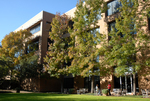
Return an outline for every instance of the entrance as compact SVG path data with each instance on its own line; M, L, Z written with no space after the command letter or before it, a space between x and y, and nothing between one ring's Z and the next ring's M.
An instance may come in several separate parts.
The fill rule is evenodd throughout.
M87 90L90 91L91 91L91 77L85 77L84 80L84 87L89 89ZM96 84L98 84L99 89L100 87L100 76L94 76L94 90L96 86Z
M118 77L118 79L115 75L114 78L114 88L119 88L123 90L123 89L127 89L127 93L129 93L133 92L133 75L131 74L127 75L123 76L125 77ZM136 73L136 91L139 92L138 87L138 76Z

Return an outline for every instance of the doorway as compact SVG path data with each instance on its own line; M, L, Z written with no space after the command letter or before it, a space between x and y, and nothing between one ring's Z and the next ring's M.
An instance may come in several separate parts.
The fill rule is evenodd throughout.
M127 89L127 93L129 93L133 92L133 75L131 74L127 74L129 75L125 75L124 77L119 76L121 77L118 77L114 76L114 88L118 88L124 90L122 89ZM138 76L136 73L136 92L139 92L138 87L139 89L138 84Z

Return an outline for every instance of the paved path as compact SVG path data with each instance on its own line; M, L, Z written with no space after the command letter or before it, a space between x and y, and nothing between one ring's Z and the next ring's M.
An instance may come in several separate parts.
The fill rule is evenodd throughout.
M16 90L1 90L0 88L0 93L16 93ZM20 91L20 93L32 93L34 92L26 91Z

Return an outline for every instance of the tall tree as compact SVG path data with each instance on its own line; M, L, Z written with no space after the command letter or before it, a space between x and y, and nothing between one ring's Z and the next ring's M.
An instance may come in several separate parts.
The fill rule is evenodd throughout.
M99 31L100 30L100 26L98 26L98 20L100 19L101 15L101 13L105 11L107 7L105 4L104 0L80 0L76 7L77 8L74 14L75 14L73 21L74 22L73 29L69 31L72 39L72 42L69 44L72 44L72 47L70 47L69 56L74 59L73 60L71 64L71 66L69 66L69 71L74 75L80 75L84 77L88 77L90 76L92 77L91 88L91 93L93 93L94 89L94 75L100 75L100 71L101 71L99 60L97 62L97 58L99 54L100 55L98 51L99 51L97 47L100 43L100 39L101 35Z
M1 54L9 60L7 61L11 61L7 63L7 65L9 68L11 74L10 74L12 79L12 77L15 77L20 83L20 80L23 81L19 78L22 78L23 72L25 68L24 67L28 66L29 68L29 62L30 62L30 67L34 66L32 64L36 62L33 62L36 60L32 59L33 61L26 61L29 59L31 60L30 57L34 55L34 51L30 52L31 53L26 54L26 49L27 49L32 37L30 36L32 35L29 31L25 30L19 30L21 31L13 32L12 32L5 36L3 40L2 39L2 43ZM15 76L11 76L14 74L15 72ZM27 65L22 65L23 63ZM27 74L24 74L24 76L26 75L27 77ZM36 58L34 59L38 60ZM31 72L30 72L31 74L33 73ZM39 61L35 61L37 62Z
M149 40L150 36L149 30L148 32L145 28L147 22L143 19L147 19L148 13L150 9L148 0L143 1L135 0L120 0L120 1L122 5L119 9L120 15L117 19L116 17L116 22L115 26L110 28L111 29L112 29L109 34L110 40L109 38L108 44L104 44L101 46L105 47L105 55L104 60L108 67L110 68L114 66L116 67L115 72L114 74L118 76L123 76L126 74L124 73L129 73L129 72L133 74L133 78L134 88L133 87L134 94L136 94L135 75L135 74L140 72L140 71L146 69L144 68L149 68L149 61L150 57L148 56L149 46L150 41ZM149 71L146 72L149 74Z
M50 75L51 77L55 77L60 78L61 84L61 92L63 92L63 79L64 75L66 75L69 73L66 70L66 68L69 64L71 60L72 59L69 59L68 53L68 49L69 45L68 44L70 41L69 33L68 32L68 28L72 26L71 23L72 25L70 18L66 15L60 15L59 13L57 14L56 14L55 18L53 18L51 25L52 28L50 33L49 34L49 38L51 41L51 43L49 43L49 46L46 57L44 58L44 62L46 62L46 64L44 66Z

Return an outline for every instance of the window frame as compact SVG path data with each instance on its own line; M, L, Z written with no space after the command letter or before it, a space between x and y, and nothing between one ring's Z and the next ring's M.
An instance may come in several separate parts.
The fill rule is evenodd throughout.
M40 23L35 26L31 28L30 29L30 33L34 34L35 33L39 32L41 29L41 24Z
M106 11L106 18L107 16L110 16L119 12L119 10L116 10L114 11L114 7L113 7L113 9L112 9L112 4L115 3L115 6L116 6L116 3L120 5L116 9L118 9L121 6L121 2L119 2L119 0L111 0L111 1L107 2L107 6L108 6L108 4L111 4L111 6L110 7L108 7L108 10ZM111 8L111 14L108 14L108 11ZM115 2L117 2L115 3ZM113 5L114 6L114 5ZM112 10L113 10L113 11Z

